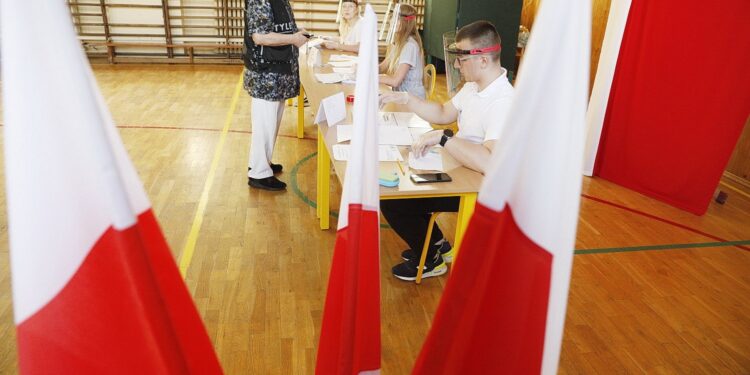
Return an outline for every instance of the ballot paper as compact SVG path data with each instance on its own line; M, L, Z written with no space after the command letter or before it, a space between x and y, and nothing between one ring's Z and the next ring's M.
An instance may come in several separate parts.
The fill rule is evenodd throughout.
M345 78L340 75L341 74L335 73L316 73L315 76L318 81L325 84L339 83L340 82Z
M352 67L356 64L354 60L345 60L343 61L330 61L327 63L333 67Z
M358 56L344 55L331 55L329 59L329 64L330 62L339 61L356 61L357 57Z
M379 134L378 139L380 145L387 145L408 146L414 144L414 139L409 129L395 126L383 126L379 127ZM353 125L344 124L336 126L337 143L349 141L352 139Z
M431 125L426 121L422 119L414 113L408 112L391 112L398 126L401 126L413 128L431 128Z
M354 66L349 66L351 67L333 67L332 69L334 73L341 74L343 78L343 76L354 75L356 72Z
M403 159L397 147L392 145L378 145L379 161L399 161L403 160ZM336 144L332 146L333 152L333 159L341 161L345 161L349 159L350 151L350 144Z
M378 124L382 126L398 126L398 124L395 119L393 112L379 112Z
M414 142L416 142L421 136L423 134L432 130L432 128L423 128L419 127L421 128L408 128L411 134L411 136Z
M432 149L424 156L418 158L414 156L413 152L409 152L408 159L408 163L410 168L420 170L424 170L443 171L442 154L435 149Z
M321 102L316 116L315 123L319 124L325 121L327 122L328 126L332 126L342 121L346 118L346 109L345 100L343 92L338 93L330 96L323 99Z
M312 40L307 42L306 45L307 48L320 48L320 45L325 42L325 39L321 38L315 38Z

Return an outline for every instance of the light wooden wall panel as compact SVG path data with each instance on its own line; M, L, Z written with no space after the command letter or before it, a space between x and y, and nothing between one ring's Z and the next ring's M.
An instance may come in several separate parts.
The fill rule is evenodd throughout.
M590 76L590 87L593 87L593 80L596 74L600 54L609 12L611 0L593 0L592 19L592 34ZM541 0L524 0L523 8L521 18L521 24L527 26L533 33L533 22Z

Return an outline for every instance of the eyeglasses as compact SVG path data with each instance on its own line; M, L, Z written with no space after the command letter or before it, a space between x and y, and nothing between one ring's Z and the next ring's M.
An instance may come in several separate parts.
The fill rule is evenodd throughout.
M459 67L461 67L464 62L468 60L472 59L476 57L481 57L483 56L479 56L473 55L475 56L457 57L455 58L454 63L455 64Z

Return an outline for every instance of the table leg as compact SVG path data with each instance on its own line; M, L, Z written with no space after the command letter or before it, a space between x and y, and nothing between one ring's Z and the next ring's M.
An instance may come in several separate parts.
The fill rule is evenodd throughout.
M330 156L326 148L322 133L318 130L318 151L317 158L318 162L317 181L317 196L318 216L320 220L320 228L323 230L329 229L329 225L330 209L329 205L330 185Z
M461 195L456 226L456 232L454 244L456 250L456 254L454 258L454 266L459 252L463 237L475 207L477 197L477 193L467 193Z
M297 137L298 139L304 138L304 99L305 95L304 88L300 85L300 91L299 95L297 99L298 114Z

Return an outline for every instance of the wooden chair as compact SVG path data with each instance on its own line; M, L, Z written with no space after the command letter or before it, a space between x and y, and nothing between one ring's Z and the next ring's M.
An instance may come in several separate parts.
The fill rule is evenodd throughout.
M428 228L422 250L419 264L417 272L416 281L415 279L416 284L420 284L421 282L424 266L426 262L426 258L428 250L430 244L431 236L435 222L438 216L441 212L432 213L429 221Z
M432 100L435 92L436 78L436 67L432 64L427 64L424 68L424 84L426 95L426 100Z

